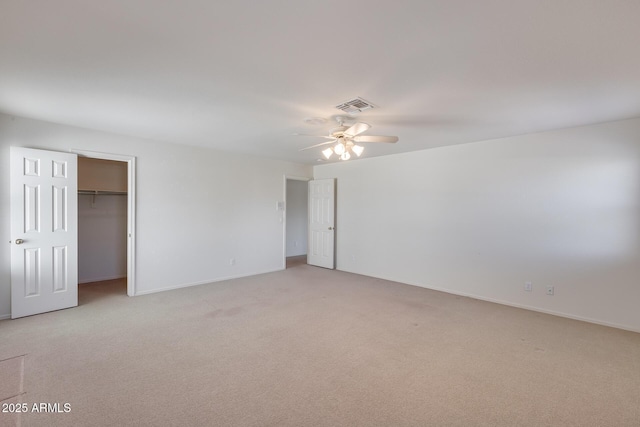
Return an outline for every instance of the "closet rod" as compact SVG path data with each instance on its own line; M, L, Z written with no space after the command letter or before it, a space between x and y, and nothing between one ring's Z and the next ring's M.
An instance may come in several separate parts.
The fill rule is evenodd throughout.
M78 190L78 194L81 195L94 195L92 196L101 195L126 195L129 193L125 192L110 191L90 190Z

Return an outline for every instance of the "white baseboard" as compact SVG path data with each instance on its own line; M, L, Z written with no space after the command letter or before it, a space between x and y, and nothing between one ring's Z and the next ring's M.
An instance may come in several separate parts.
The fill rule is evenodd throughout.
M544 309L536 307L477 295L463 292L453 291L449 289L429 286L419 283L413 283L405 282L392 278L373 276L368 276L381 279L437 291L446 293L475 299L499 304L512 307L524 309L531 311L538 312L590 323L619 329L637 333L640 333L640 329L631 326L604 321L557 311ZM361 273L347 270L339 270L342 271L367 276Z
M490 298L480 296L472 294L458 293L447 290L434 288L428 288L435 290L452 294L504 305L552 315L595 324L629 331L633 332L640 333L640 329L636 329L629 326L581 316L574 315L567 313L544 309L536 307Z
M136 292L135 296L138 296L179 289L188 287L201 285L235 279L280 271L284 270L284 268L277 268L279 269L266 270L266 271L223 277L198 282L188 283L171 286L155 289ZM81 283L90 283L96 281L111 280L125 277L127 276L115 276L117 277L104 278L88 281L90 282L78 282ZM4 315L0 315L0 320L11 318L11 314L6 314Z
M126 278L126 274L124 275L120 275L101 277L97 278L83 279L78 281L78 284L83 284L97 282L112 280Z
M161 292L173 290L196 286L213 283L240 278L253 276L275 272L284 270L284 268L277 268L279 269L266 270L266 271L230 276L202 281L182 284L155 289L149 290L140 291L136 292L135 296L139 296Z

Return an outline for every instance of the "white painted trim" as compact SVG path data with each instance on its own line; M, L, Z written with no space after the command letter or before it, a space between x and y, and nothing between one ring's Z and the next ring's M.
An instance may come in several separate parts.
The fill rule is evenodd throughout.
M308 177L297 176L291 175L286 175L285 173L283 183L283 195L285 204L285 208L283 216L283 256L282 269L286 269L286 260L287 240L286 232L287 216L286 214L288 209L287 202L287 180L308 181L312 180L314 178Z
M308 177L299 176L289 175L284 175L285 181L285 185L287 179L293 180L304 181L309 181L313 179L314 178Z
M503 305L551 315L594 324L640 333L640 329L635 329L632 327L615 323L603 321L586 317L578 316L552 310L548 310L526 305L514 303L497 299L483 297L472 294L460 293L451 292L451 291L438 288L427 288L434 290L456 295L462 296ZM425 286L415 285L409 284L414 286L427 287Z
M175 290L189 287L215 283L230 280L253 276L281 271L284 269L274 269L272 270L268 270L261 272L257 272L245 274L230 276L203 281L189 283L170 286L157 289L153 289L144 291L139 291L135 296L146 295L161 292Z
M82 284L93 283L98 282L125 278L128 276L124 275L115 275L117 276L112 276L97 278L93 278L85 280L80 281L77 283Z
M635 329L631 327L624 325L610 322L602 321L586 317L578 316L556 311L543 309L531 306L523 305L500 300L481 297L479 296L458 294L461 296L466 296L471 298L504 305L527 310L556 316L570 319L599 325L633 332L640 333L640 329Z
M584 317L571 315L550 310L546 310L524 305L512 303L500 300L482 297L472 294L458 292L454 292L442 288L425 286L421 284L407 283L388 278L371 276L367 276L409 285L446 293L448 294L461 296L503 305L566 318L619 329L637 333L640 333L640 329L614 323L601 321ZM280 269L270 270L259 273L253 273L227 277L204 281L183 284L145 291L139 291L136 295L145 295L195 286L252 276L271 273L284 270ZM0 320L10 319L11 314L0 315ZM353 274L363 275L356 272L345 270L336 270Z
M84 157L108 160L127 162L128 181L127 202L127 232L128 236L127 243L127 292L128 296L132 296L136 295L136 264L135 241L136 235L135 231L136 217L136 193L136 157L127 155L89 151L76 149L72 149L69 151Z
M640 329L625 325L603 321L586 317L578 316L556 311L543 309L531 306L480 296L473 294L461 292L455 292L448 289L441 288L415 283L404 282L396 279L383 277L362 275L363 274L347 270L338 270L345 272L390 281L437 291L453 295L461 296L479 300L503 305L551 315L570 319L628 331L633 332L640 333Z

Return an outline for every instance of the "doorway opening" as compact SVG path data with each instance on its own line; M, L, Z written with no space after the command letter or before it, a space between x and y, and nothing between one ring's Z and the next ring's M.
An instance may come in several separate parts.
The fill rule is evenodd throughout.
M135 255L134 251L135 201L135 157L85 151L75 150L78 155L78 280L80 293L85 295L81 298L84 302L108 295L135 295Z
M308 240L308 184L309 178L299 177L285 176L284 195L285 193L285 203L284 246L284 268L291 268L297 266L307 264Z

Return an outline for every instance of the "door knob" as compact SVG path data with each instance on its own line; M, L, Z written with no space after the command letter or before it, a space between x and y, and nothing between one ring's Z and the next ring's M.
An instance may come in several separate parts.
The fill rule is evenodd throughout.
M328 227L328 230L333 230L334 228L335 227L330 227L332 226Z
M25 242L24 241L23 239L16 239L15 242L15 244L19 245Z

